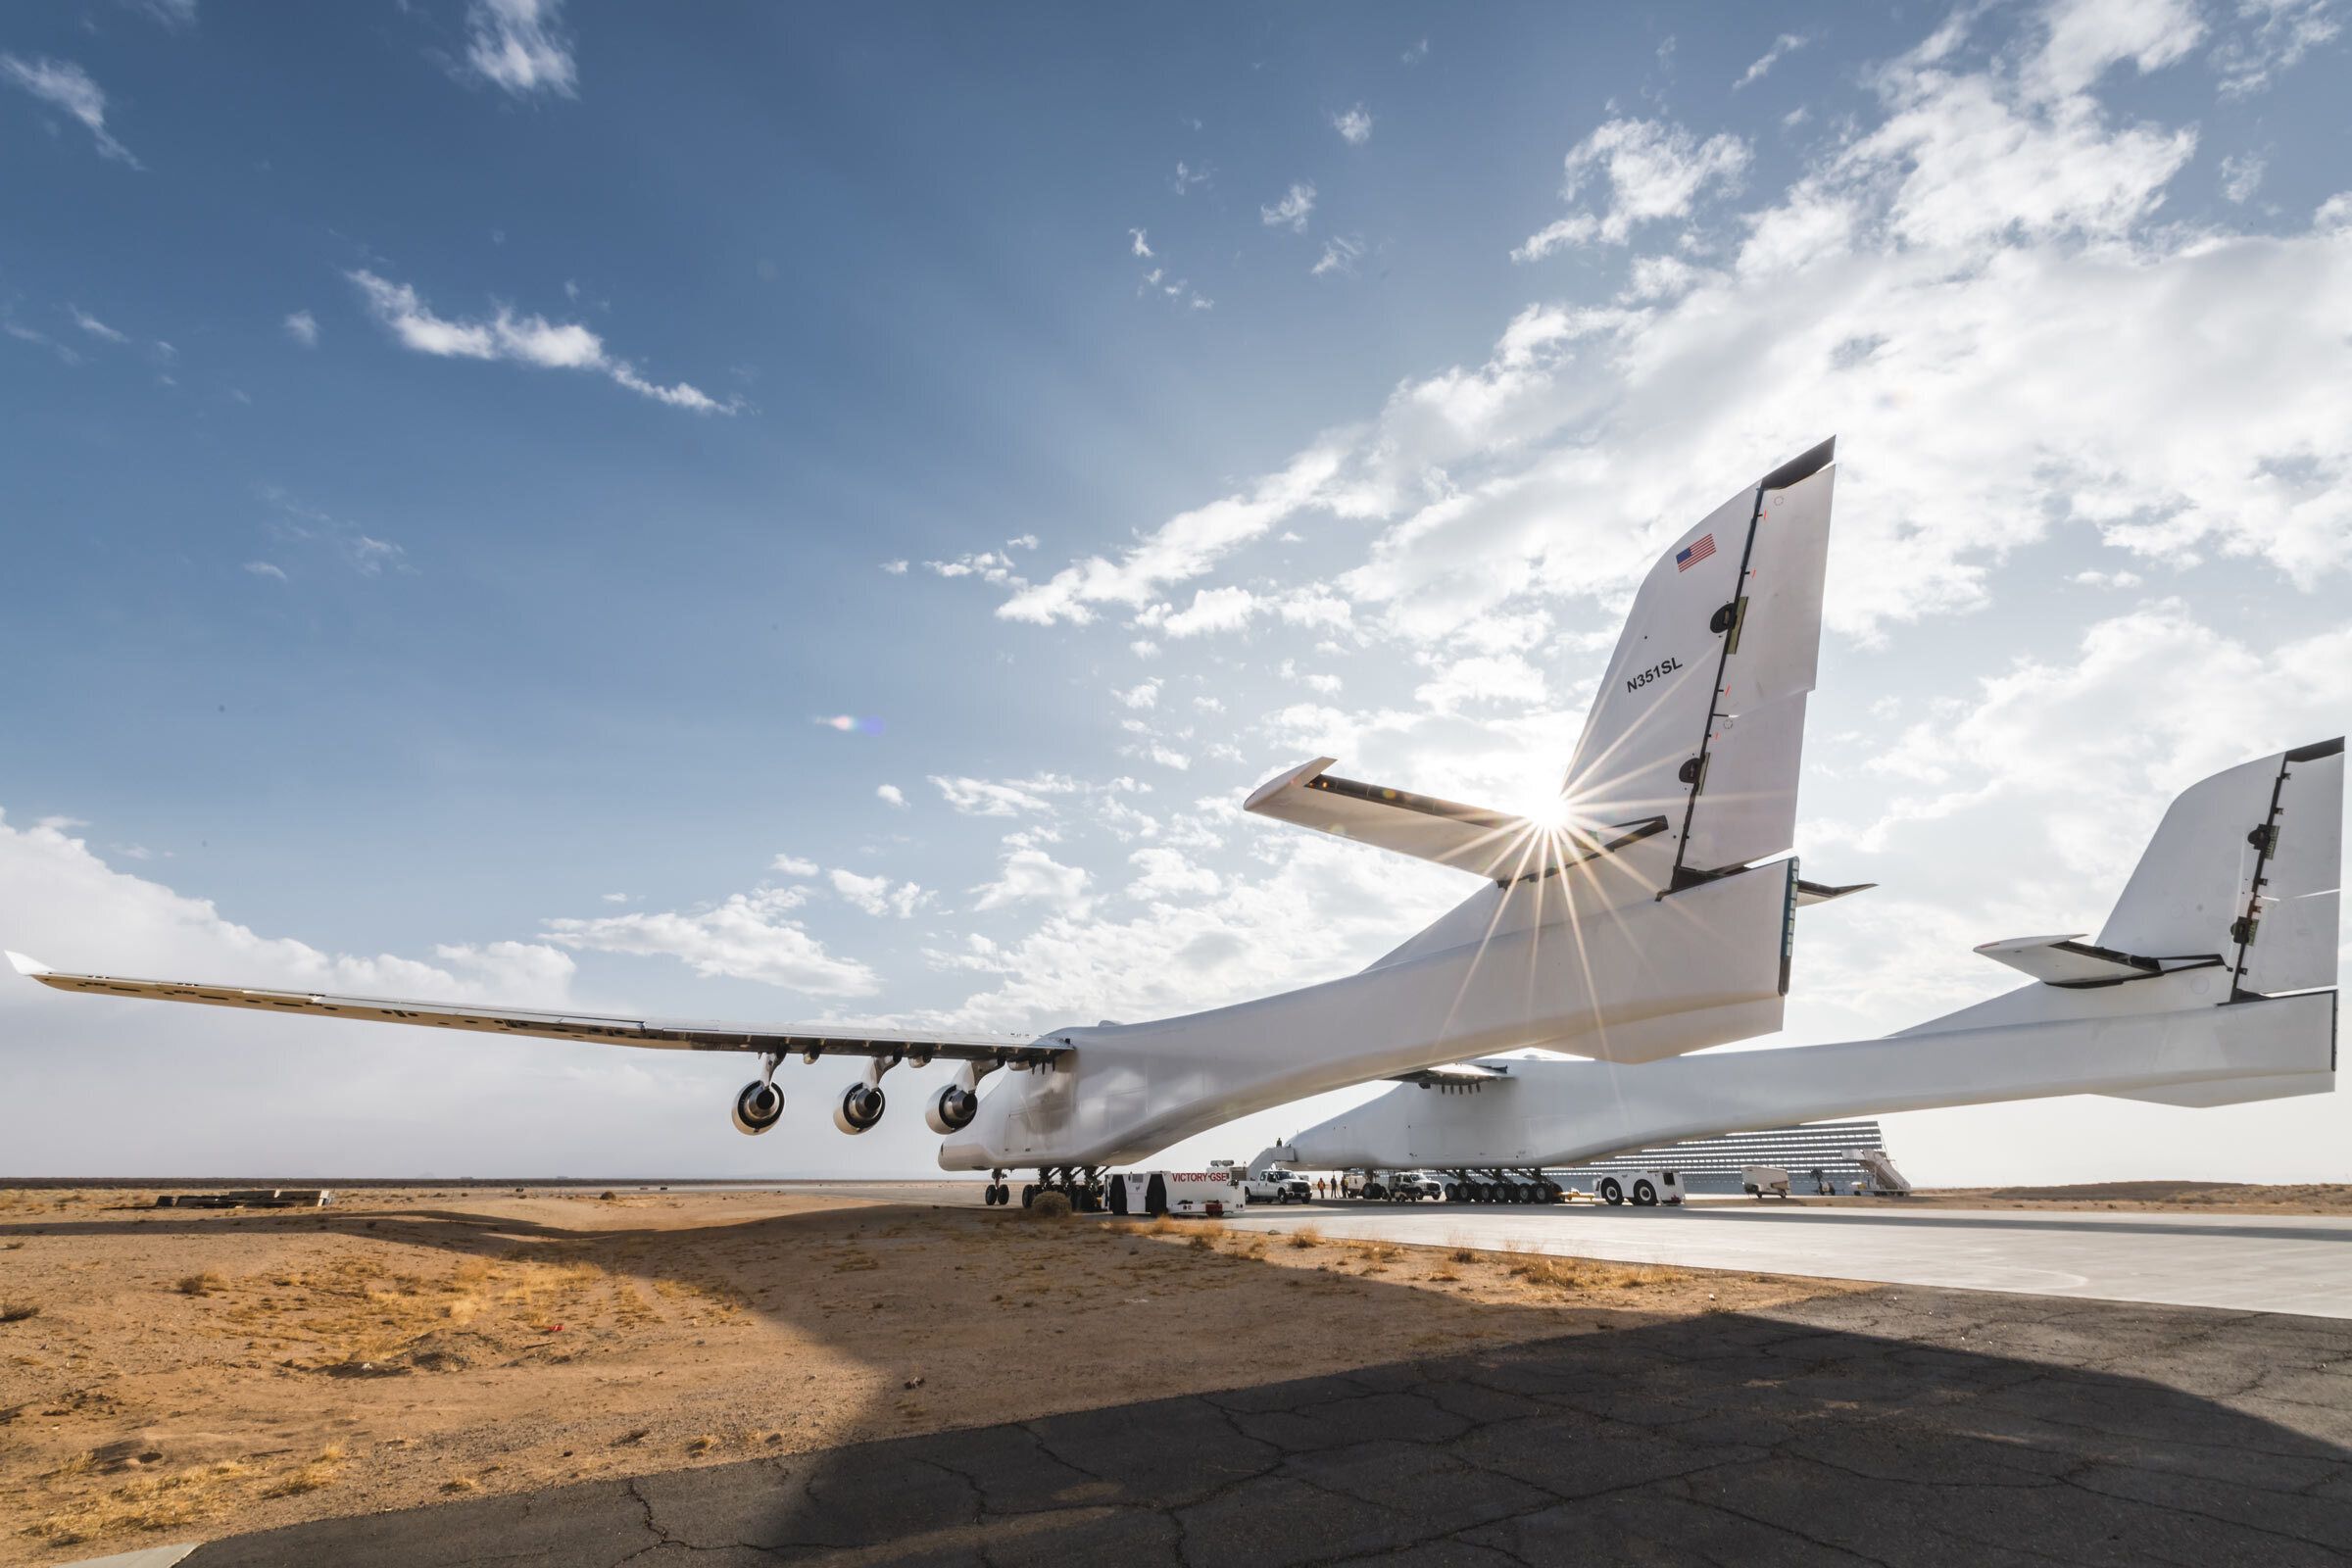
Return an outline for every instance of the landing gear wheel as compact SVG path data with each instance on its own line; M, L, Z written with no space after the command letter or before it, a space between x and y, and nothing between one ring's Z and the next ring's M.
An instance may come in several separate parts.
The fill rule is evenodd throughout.
M1636 1181L1633 1192L1633 1201L1636 1206L1655 1206L1658 1200L1656 1190L1649 1181L1644 1179Z
M1606 1203L1613 1206L1622 1204L1624 1200L1624 1192L1619 1182L1613 1178L1603 1179L1599 1186L1596 1194Z
M1025 1186L1022 1192L1021 1206L1025 1209L1032 1207L1041 1190L1039 1185L1033 1183Z

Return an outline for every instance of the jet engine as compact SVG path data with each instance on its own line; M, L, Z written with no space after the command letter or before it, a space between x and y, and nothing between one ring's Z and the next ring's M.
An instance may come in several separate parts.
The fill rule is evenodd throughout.
M925 1113L926 1123L935 1134L945 1135L957 1131L970 1123L977 1111L979 1098L972 1091L957 1084L950 1084L942 1087L928 1102Z
M779 1121L785 1106L785 1096L770 1081L761 1080L749 1083L739 1095L732 1110L732 1121L737 1130L747 1135L758 1135L770 1129Z
M872 1128L882 1117L886 1103L884 1093L879 1087L860 1082L851 1085L843 1093L837 1104L833 1118L837 1128L845 1134L859 1134Z

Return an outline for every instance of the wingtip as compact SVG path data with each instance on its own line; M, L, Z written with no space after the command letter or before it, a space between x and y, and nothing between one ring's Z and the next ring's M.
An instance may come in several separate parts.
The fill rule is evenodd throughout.
M52 972L48 966L25 955L10 950L4 950L9 963L18 974L38 979Z

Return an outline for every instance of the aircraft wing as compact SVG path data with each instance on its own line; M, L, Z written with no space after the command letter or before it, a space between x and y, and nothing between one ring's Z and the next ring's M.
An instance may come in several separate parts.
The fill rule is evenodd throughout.
M507 1035L664 1049L802 1054L807 1059L832 1054L904 1059L918 1066L935 1058L1013 1064L1050 1061L1071 1048L1037 1044L1027 1036L753 1025L519 1009L471 1004L356 997L58 972L12 951L6 956L17 971L55 989L257 1010L397 1023Z

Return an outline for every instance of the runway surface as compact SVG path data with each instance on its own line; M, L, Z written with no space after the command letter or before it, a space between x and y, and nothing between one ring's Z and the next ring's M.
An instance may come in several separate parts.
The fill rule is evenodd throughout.
M1535 1250L1623 1261L1661 1263L1914 1285L2352 1318L2352 1218L2324 1216L1860 1208L1734 1201L1667 1207L1311 1204L1293 1208L1253 1207L1230 1224L1278 1229L1312 1222L1327 1236Z
M210 1544L187 1568L442 1568L492 1561L514 1568L813 1563L901 1564L1494 1564L1572 1561L1979 1568L2049 1563L2342 1564L2352 1549L2352 1326L2335 1320L1910 1289L1847 1294L1764 1312L1686 1319L1044 1419L300 1526ZM1251 1376L1247 1345L1235 1345L1232 1376Z

